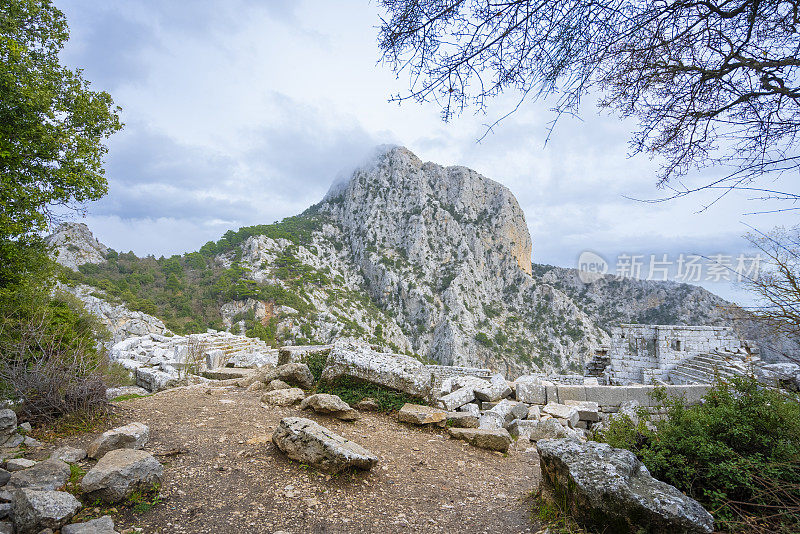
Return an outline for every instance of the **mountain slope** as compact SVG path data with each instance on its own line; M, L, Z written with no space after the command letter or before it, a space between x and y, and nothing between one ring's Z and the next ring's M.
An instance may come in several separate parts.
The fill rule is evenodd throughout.
M511 376L531 371L578 371L597 346L608 343L608 330L615 322L659 322L667 324L720 324L723 316L715 309L725 302L702 289L679 284L603 279L588 286L578 281L574 270L531 265L532 244L523 213L510 190L470 169L424 163L404 147L381 150L374 160L355 171L349 181L335 186L318 205L276 224L247 227L227 232L219 241L206 243L199 251L169 258L143 258L107 250L104 263L83 265L70 277L102 289L111 298L160 317L171 330L182 333L212 328L242 328L246 333L276 344L328 343L341 336L352 336L447 365L472 365L492 368Z

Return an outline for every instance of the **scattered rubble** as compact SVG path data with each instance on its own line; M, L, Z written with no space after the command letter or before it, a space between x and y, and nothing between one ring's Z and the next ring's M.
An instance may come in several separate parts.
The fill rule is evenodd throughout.
M447 412L443 410L422 405L406 403L398 412L398 421L418 425L423 425L444 423L447 418Z

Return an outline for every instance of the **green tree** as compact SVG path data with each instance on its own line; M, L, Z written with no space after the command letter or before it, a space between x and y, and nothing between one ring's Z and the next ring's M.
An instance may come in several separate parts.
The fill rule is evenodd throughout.
M0 4L0 198L0 289L17 283L43 259L43 245L38 235L54 219L53 207L79 210L84 202L99 199L108 191L103 167L107 138L123 126L109 93L90 90L79 69L72 70L60 64L58 55L69 37L68 27L63 13L48 0L6 0Z

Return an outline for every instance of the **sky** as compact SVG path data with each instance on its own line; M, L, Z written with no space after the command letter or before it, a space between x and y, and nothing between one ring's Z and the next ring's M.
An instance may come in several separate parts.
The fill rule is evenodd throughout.
M518 199L532 235L534 262L573 267L587 250L605 259L610 273L629 274L638 263L645 278L657 259L659 269L670 263L669 279L675 277L679 260L698 254L736 267L738 257L748 262L753 254L743 236L752 226L762 230L799 223L793 214L745 215L764 208L744 194L732 194L705 211L701 209L712 198L700 194L656 205L629 199L657 199L666 193L655 186L658 163L643 156L629 157L628 141L636 125L594 107L590 97L577 117L562 117L546 145L548 126L553 117L547 102L527 102L478 143L487 126L515 107L519 95L505 94L491 102L485 114L469 110L445 124L436 104L390 103L390 96L408 92L409 80L381 63L377 40L381 11L374 1L197 0L191 3L154 0L106 2L55 0L66 15L72 35L61 56L67 66L81 68L94 89L108 91L120 107L125 129L110 140L106 167L110 194L88 206L84 221L101 241L116 250L161 256L193 251L231 229L281 220L319 201L337 177L347 174L379 144L403 144L425 161L467 166L508 187ZM729 299L748 304L751 298L723 275L708 272L685 272L683 280L696 282ZM714 169L686 179L687 186L718 175Z

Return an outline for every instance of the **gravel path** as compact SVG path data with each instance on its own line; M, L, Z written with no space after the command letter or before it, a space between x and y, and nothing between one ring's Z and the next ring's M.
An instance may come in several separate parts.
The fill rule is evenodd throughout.
M151 439L146 449L158 454L173 453L160 457L166 465L161 504L138 516L125 510L114 517L120 530L132 526L142 527L144 532L183 533L380 533L409 532L512 533L535 532L539 529L531 522L529 492L536 487L539 474L537 454L531 443L515 444L507 455L479 449L449 438L443 429L411 428L384 414L364 413L358 422L348 423L292 408L264 406L259 402L259 393L233 389L194 387L171 390L149 397L118 403L122 424L138 420L150 426ZM303 415L356 442L378 455L379 463L372 471L328 476L289 460L270 442L272 433L282 417ZM70 444L87 445L94 435L69 440Z

